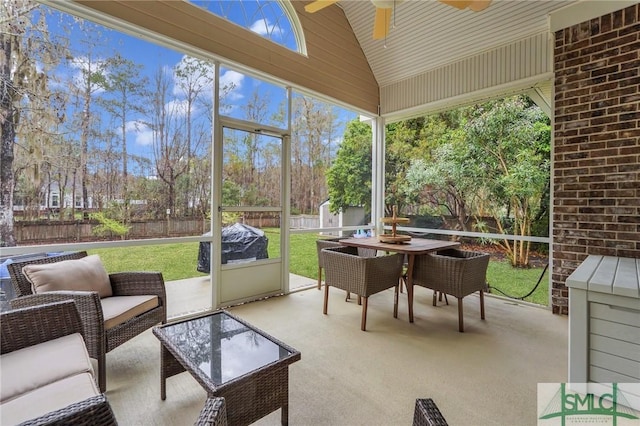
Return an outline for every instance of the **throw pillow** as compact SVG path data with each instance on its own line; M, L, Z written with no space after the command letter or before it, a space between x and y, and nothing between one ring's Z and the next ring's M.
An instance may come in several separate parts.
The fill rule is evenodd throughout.
M109 277L98 255L91 255L80 259L68 260L46 264L33 264L24 266L22 272L32 284L34 293L41 293L49 291L58 291L62 290L77 291L97 291L101 298L112 296L112 289L110 283Z

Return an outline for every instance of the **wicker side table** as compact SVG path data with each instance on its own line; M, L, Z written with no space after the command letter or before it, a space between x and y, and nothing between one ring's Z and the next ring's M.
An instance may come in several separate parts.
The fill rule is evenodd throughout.
M185 371L189 372L205 390L210 398L224 396L226 408L228 425L246 426L274 411L281 409L281 422L283 426L288 424L289 365L301 359L300 352L226 311L218 311L197 317L155 327L152 332L161 341L161 399L166 399L166 379Z

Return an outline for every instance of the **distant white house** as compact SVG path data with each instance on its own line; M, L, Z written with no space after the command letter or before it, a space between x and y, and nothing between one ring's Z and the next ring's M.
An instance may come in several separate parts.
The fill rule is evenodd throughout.
M349 207L343 211L337 214L331 213L329 209L330 205L330 201L328 200L323 203L319 206L320 224L321 229L322 228L350 226L367 225L365 221L366 217L364 207Z
M44 195L40 201L39 211L55 210L62 209L71 209L73 206L76 210L85 208L89 209L93 209L93 197L89 196L87 206L83 206L82 190L78 187L75 192L75 197L71 188L67 189L62 198L60 189L57 182L52 182L49 186L43 189ZM13 210L18 212L26 210L23 199L19 193L15 193ZM145 206L148 204L147 200L142 200L134 199L129 201L129 206ZM118 198L108 202L121 205L125 203L124 199ZM103 204L107 204L108 200L103 200Z
M74 198L73 193L70 189L66 190L62 198L59 186L56 182L52 182L49 187L45 191L44 196L40 203L39 210L42 211L50 209L62 209L75 207L77 209L83 208L82 191L77 187ZM23 200L20 194L16 194L14 200L13 211L24 211L25 207ZM87 208L92 208L93 202L92 198L89 196Z

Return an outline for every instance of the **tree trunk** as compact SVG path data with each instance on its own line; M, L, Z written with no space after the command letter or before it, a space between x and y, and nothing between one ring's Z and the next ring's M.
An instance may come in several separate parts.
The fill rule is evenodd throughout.
M13 201L14 181L13 168L15 132L15 122L16 118L13 100L15 89L11 82L11 62L10 62L12 47L11 37L5 34L0 34L0 43L3 53L0 57L0 67L1 71L0 78L0 137L1 141L0 156L0 198L0 247L11 247L16 245L13 224Z

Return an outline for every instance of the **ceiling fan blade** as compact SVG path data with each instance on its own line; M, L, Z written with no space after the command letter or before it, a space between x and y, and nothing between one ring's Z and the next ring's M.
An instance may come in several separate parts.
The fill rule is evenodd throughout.
M438 0L441 2L450 6L452 6L461 10L467 7L473 3L473 1L471 0Z
M380 39L384 39L388 35L390 26L391 20L392 9L384 8L376 8L375 18L373 32L373 39L379 40Z
M477 12L481 11L485 9L490 5L492 0L475 0L469 5L469 9L473 11Z
M309 13L313 13L318 11L333 4L338 2L340 0L317 0L310 3L305 6L305 11Z

